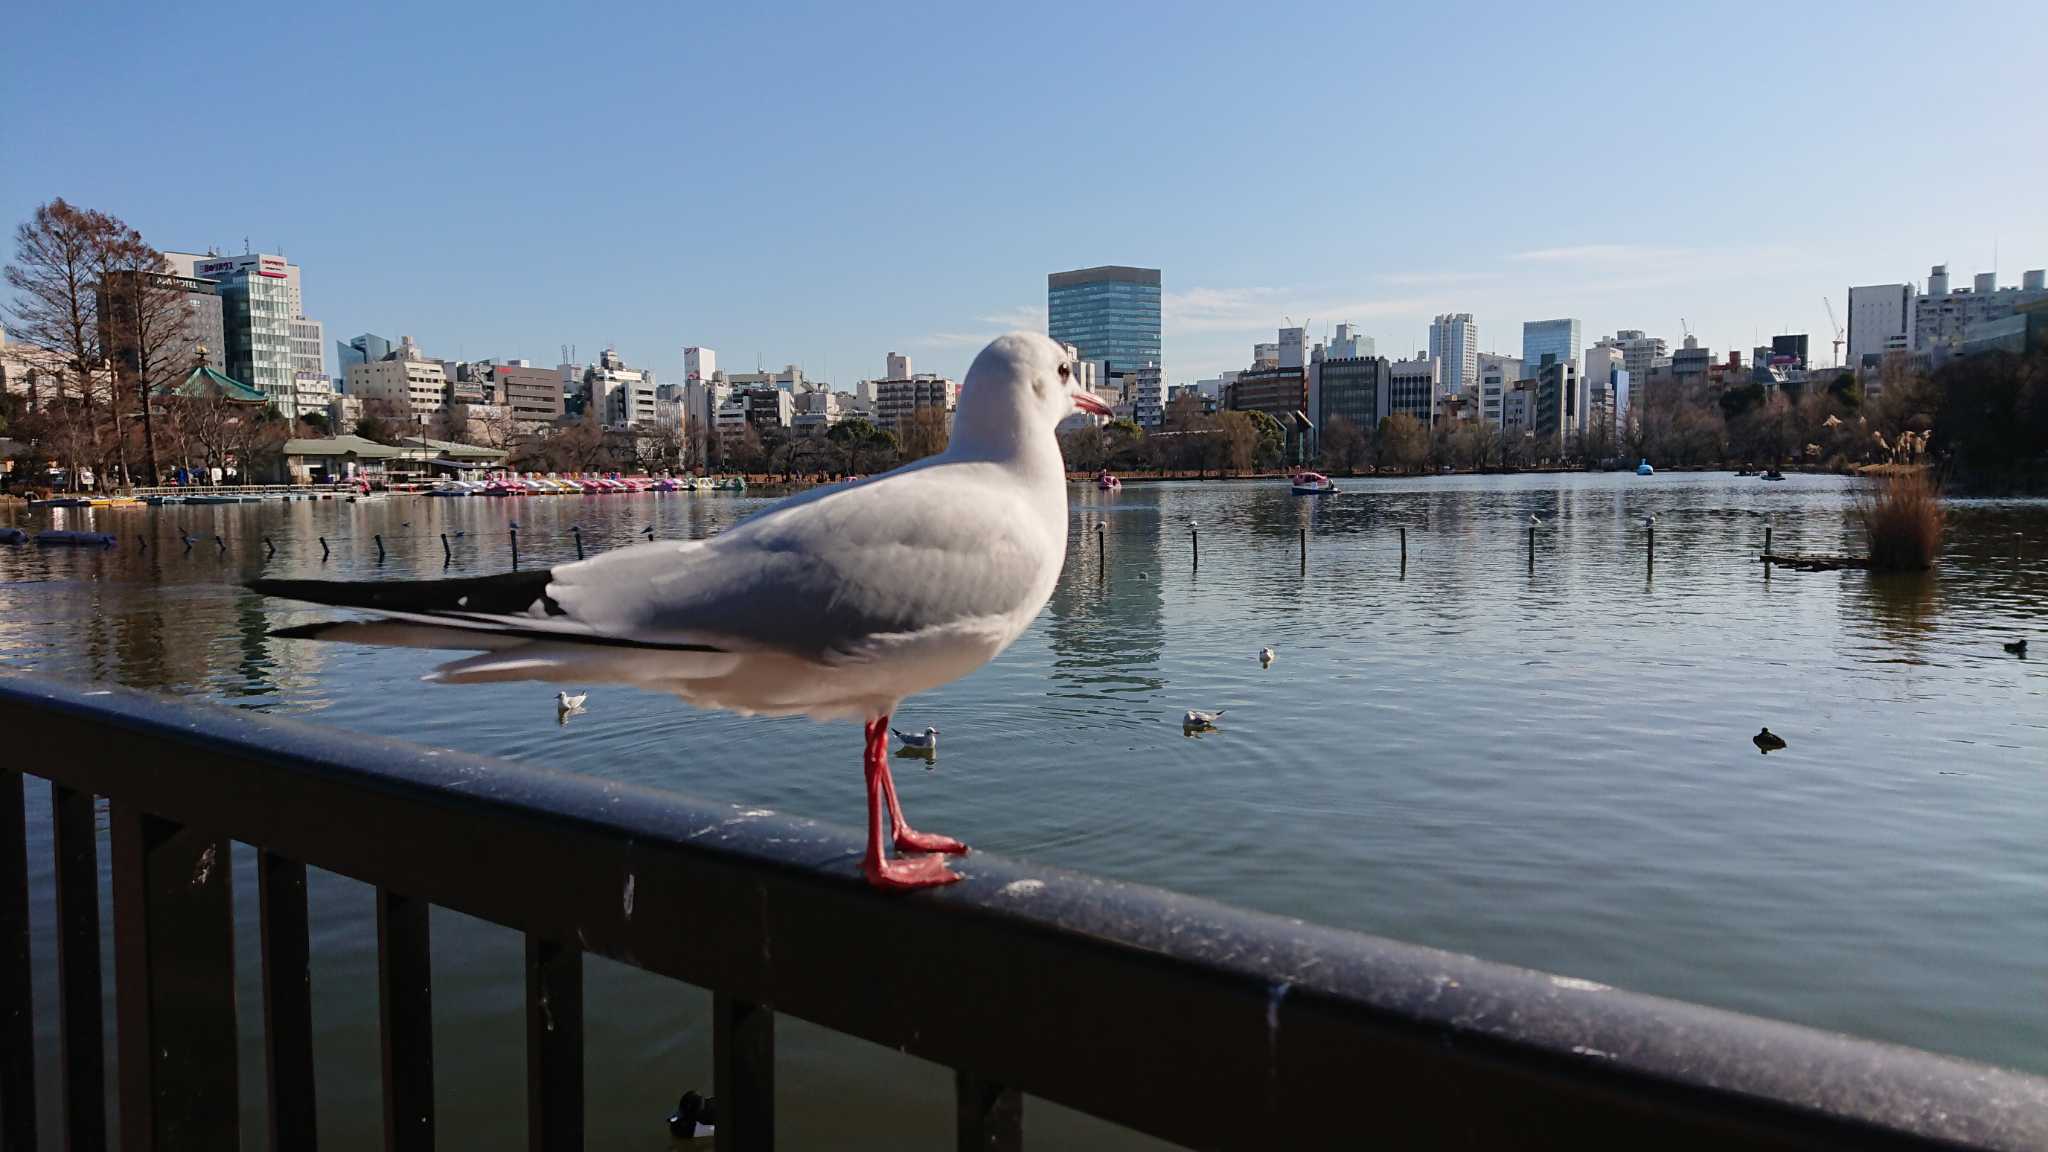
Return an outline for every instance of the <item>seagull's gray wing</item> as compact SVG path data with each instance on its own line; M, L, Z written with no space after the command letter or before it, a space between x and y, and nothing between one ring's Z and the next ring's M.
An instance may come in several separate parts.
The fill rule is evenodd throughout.
M1014 480L991 466L962 463L907 472L778 508L704 542L643 544L556 569L547 592L569 618L606 637L708 642L730 650L769 649L822 660L857 651L878 635L907 634L1030 610L1048 564L1056 568L1064 558L1064 537L1053 538Z

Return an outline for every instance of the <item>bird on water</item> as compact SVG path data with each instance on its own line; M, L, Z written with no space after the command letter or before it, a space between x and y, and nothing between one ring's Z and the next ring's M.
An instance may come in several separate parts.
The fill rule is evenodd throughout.
M1760 732L1751 739L1761 753L1767 754L1772 751L1784 749L1787 745L1785 740L1770 731L1767 727L1763 727Z
M707 540L649 542L548 569L481 577L389 582L258 580L250 588L265 595L373 612L377 619L332 621L281 629L282 637L472 651L427 677L449 685L522 680L624 683L671 693L692 704L752 714L863 721L868 837L859 867L873 886L891 889L920 888L959 880L942 856L968 851L954 838L914 830L905 820L888 765L889 718L902 700L958 679L991 660L1021 634L1050 598L1063 564L1068 520L1065 472L1054 428L1075 410L1110 416L1107 406L1075 383L1075 365L1062 346L1039 334L1013 333L994 340L977 356L964 381L947 450L869 480L792 497Z
M2004 643L2002 647L2005 652L2022 657L2026 657L2028 646L2028 640L2024 638L2016 641Z
M1226 710L1209 711L1189 708L1182 719L1184 728L1198 731L1214 729L1219 718Z
M928 726L922 733L908 732L892 729L892 733L906 750L936 753L939 731L935 728Z

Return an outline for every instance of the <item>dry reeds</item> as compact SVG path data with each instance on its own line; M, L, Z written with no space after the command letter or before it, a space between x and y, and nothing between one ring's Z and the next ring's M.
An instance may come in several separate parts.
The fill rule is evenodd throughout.
M1857 514L1867 533L1871 569L1877 571L1918 571L1930 568L1940 547L1946 516L1934 479L1928 470L1895 471L1858 496Z

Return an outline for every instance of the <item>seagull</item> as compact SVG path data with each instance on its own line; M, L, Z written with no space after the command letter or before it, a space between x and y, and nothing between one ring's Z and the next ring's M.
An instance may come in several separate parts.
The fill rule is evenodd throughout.
M1263 647L1259 653L1259 659L1262 667L1267 667L1276 659L1276 652L1270 647Z
M2028 644L2027 639L2023 638L2013 642L2004 643L2002 647L2005 652L2024 658L2027 652Z
M1759 749L1760 753L1767 754L1772 751L1784 749L1787 745L1784 739L1770 732L1769 727L1763 727L1759 733L1752 738L1754 745Z
M892 733L902 744L905 750L935 753L937 748L938 729L929 726L921 733L907 732L891 729Z
M558 710L565 713L582 710L587 700L588 693L571 694L565 691L558 691L556 699Z
M679 1100L676 1110L667 1121L673 1138L690 1140L714 1135L716 1123L716 1098L706 1098L693 1091L686 1091Z
M1044 335L1018 332L999 337L978 354L963 383L948 449L883 475L795 495L706 540L641 543L570 564L490 576L413 581L256 580L249 587L260 594L373 612L378 619L336 620L282 629L275 636L473 651L427 677L448 685L521 680L624 683L671 693L692 704L750 714L864 721L867 837L859 869L876 888L916 889L959 880L941 856L968 850L957 839L916 831L905 821L888 765L889 718L902 700L960 678L994 658L1024 631L1048 601L1061 573L1068 525L1066 482L1055 426L1076 410L1111 416L1108 406L1076 385L1073 359ZM885 821L892 825L896 858L886 855Z
M1216 727L1216 721L1226 710L1209 711L1194 709L1189 709L1185 714L1183 721L1184 728L1195 730L1208 730Z

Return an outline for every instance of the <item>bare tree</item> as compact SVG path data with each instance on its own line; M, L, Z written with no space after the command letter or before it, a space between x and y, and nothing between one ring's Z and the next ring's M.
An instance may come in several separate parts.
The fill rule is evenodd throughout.
M140 409L143 432L144 471L151 484L161 482L154 414L156 394L174 385L203 360L186 324L187 315L186 294L163 255L131 230L109 251L99 303L106 350L116 365L115 387L134 395Z
M949 441L948 418L946 411L936 407L914 408L899 430L902 458L907 461L937 454L944 451Z
M97 296L110 251L131 231L108 214L76 207L59 198L38 207L30 220L17 225L15 258L5 269L6 282L16 293L10 309L11 326L55 378L60 410L64 407L66 381L75 389L78 405L74 427L63 429L57 436L70 456L65 462L75 470L83 461L101 467L101 414L105 406L105 359ZM74 423L61 411L55 417L62 423Z

